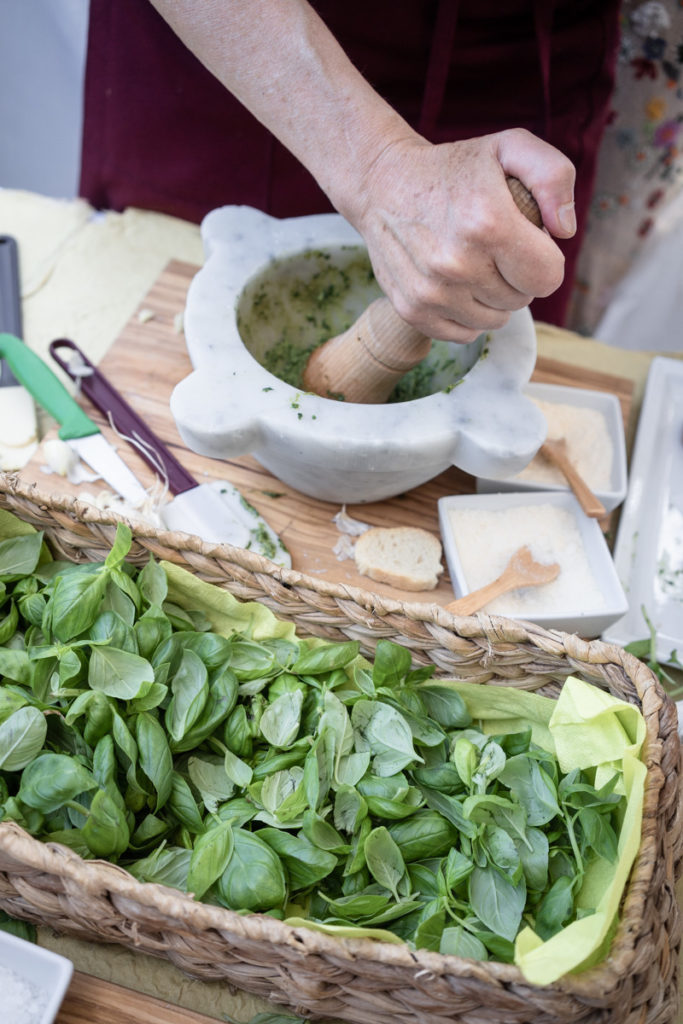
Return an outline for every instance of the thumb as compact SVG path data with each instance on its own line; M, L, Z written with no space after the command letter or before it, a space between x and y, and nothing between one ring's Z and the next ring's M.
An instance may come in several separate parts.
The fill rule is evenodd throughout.
M569 159L557 149L523 129L512 129L498 134L497 158L506 174L519 178L533 195L540 209L544 225L550 234L558 238L571 238L576 232L576 219L574 201L575 168Z

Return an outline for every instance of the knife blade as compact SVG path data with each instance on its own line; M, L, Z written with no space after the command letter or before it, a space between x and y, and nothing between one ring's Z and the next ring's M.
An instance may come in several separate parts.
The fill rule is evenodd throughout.
M85 462L95 471L120 495L133 506L138 506L148 497L147 492L114 448L67 390L57 376L44 361L17 337L6 333L0 333L0 358L5 359L14 375L39 404L60 424L59 437L70 445Z
M10 471L22 468L30 459L38 444L38 431L35 405L29 393L21 386L12 373L6 361L2 360L0 366L0 470ZM22 315L20 289L18 247L15 239L8 235L0 235L0 331L7 331L18 337L22 337Z
M78 381L81 392L106 416L120 435L130 442L150 466L167 481L169 490L175 497L158 511L167 529L194 534L209 542L230 544L255 551L286 568L291 567L291 557L277 534L235 486L226 481L215 481L200 484L178 460L160 438L154 433L101 372L70 339L56 339L50 343L49 350L54 360L72 379Z

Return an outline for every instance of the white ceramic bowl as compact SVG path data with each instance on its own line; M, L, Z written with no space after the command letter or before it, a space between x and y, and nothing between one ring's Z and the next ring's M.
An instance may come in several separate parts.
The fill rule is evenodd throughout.
M594 638L625 613L627 601L602 531L596 521L585 516L573 495L563 492L544 492L453 495L438 501L441 534L455 595L461 597L498 577L516 548L526 544L539 562L560 561L561 575L552 583L504 594L481 611L534 622L544 627ZM572 516L573 525L559 541L555 533L547 536L540 521L557 516ZM473 559L472 528L478 532L476 543L482 553L467 577L463 566ZM471 513L468 527L454 528L451 515L463 510ZM589 569L582 570L584 555ZM546 511L548 505L558 513Z
M3 931L0 931L0 964L18 976L25 982L40 1001L42 1012L37 1018L37 1024L52 1024L56 1017L72 977L73 965L67 958ZM6 1016L7 1009L3 1007L3 998L0 992L0 1019L10 1021Z
M170 407L185 444L201 454L223 460L251 452L270 472L297 490L321 500L352 503L381 500L416 487L454 465L472 474L512 473L526 465L543 440L546 420L522 392L532 373L536 357L535 331L528 308L514 312L506 326L465 346L436 342L439 364L432 363L431 392L416 400L370 405L338 401L301 391L265 368L263 361L281 341L298 350L342 332L379 293L361 236L340 216L333 214L279 220L247 207L227 207L210 212L201 225L207 260L190 285L184 319L185 337L194 372L174 388Z
M599 411L604 417L613 452L610 482L607 487L592 487L593 491L609 513L623 501L627 492L627 466L624 427L620 403L616 395L605 392L559 385L539 383L532 381L524 386L523 391L527 397L545 402L574 406L583 409ZM488 493L506 491L568 491L568 485L527 478L521 479L517 476L477 477L476 488L479 493Z

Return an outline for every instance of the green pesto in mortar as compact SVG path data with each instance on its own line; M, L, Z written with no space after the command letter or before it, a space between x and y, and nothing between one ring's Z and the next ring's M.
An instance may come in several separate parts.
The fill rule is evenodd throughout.
M265 369L298 390L303 391L303 373L311 353L324 342L348 329L371 302L382 295L366 252L363 247L343 246L326 250L311 250L273 261L247 284L240 299L237 312L238 328L246 347ZM405 402L428 396L440 390L448 392L460 382L485 348L484 337L471 345L455 346L439 341L433 342L429 356L400 379L389 398L388 402Z

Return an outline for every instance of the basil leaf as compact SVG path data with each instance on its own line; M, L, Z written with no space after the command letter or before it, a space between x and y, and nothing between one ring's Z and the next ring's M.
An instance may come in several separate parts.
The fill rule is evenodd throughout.
M471 717L461 696L455 689L436 683L430 682L419 687L419 693L427 708L429 714L434 720L447 729L459 729L471 725Z
M43 541L43 532L37 532L19 536L0 542L0 578L8 582L18 578L31 575L37 567L41 553Z
M136 634L133 629L122 617L114 611L109 610L102 612L98 615L89 632L89 636L93 641L107 644L112 648L117 648L133 654L139 654Z
M303 814L302 834L317 848L337 854L346 854L350 852L350 846L343 839L336 829L320 815L309 809Z
M259 728L262 735L271 746L279 748L286 748L295 740L299 731L303 701L303 693L299 688L292 692L283 694L268 705L260 719Z
M226 774L223 759L205 755L201 757L191 757L188 761L188 771L190 780L199 792L205 807L211 813L215 813L219 803L227 799L232 795L234 786Z
M129 844L129 849L138 852L158 845L170 830L169 824L154 815L150 813L145 816L130 837Z
M145 684L154 683L154 670L148 661L136 654L110 647L92 647L88 670L88 683L93 690L97 690L110 697L131 701L140 695Z
M183 653L178 669L171 682L171 691L173 695L165 715L166 728L174 741L179 742L198 720L205 706L209 693L208 672L202 660L191 649L186 649Z
M439 953L477 960L488 960L488 952L483 943L471 933L461 926L445 927L440 938Z
M46 814L55 812L68 802L73 800L79 795L97 787L93 777L80 763L66 755L48 752L40 755L23 769L18 797L21 802Z
M185 751L193 749L214 732L219 724L230 715L234 708L236 713L243 714L243 724L248 743L246 749L236 749L227 722L224 732L224 742L235 754L251 754L251 738L245 710L242 706L235 708L238 690L238 684L235 676L230 669L222 668L209 680L209 692L201 713L191 728L186 731L180 741L171 741L171 748L176 752Z
M107 587L108 577L101 567L92 565L78 567L78 571L70 572L58 578L50 604L51 608L51 626L55 636L62 641L67 641L78 636L90 628L95 621Z
M399 899L397 888L406 871L401 851L385 826L379 826L371 831L365 840L364 849L365 860L369 870L377 882L392 893L395 899Z
M319 646L310 647L302 652L290 669L293 674L314 676L323 674L348 666L357 656L360 649L360 644L357 640L333 643L324 643Z
M137 583L142 596L149 606L160 609L168 594L168 581L165 572L151 554L149 560L141 570L137 579Z
M404 678L411 668L411 654L406 648L385 639L379 639L376 646L373 659L372 678L373 683L376 688L383 687L393 690L399 688Z
M305 835L293 835L287 831L274 828L261 828L258 833L259 838L266 842L282 861L289 877L290 885L293 890L306 889L329 875L337 867L338 859L333 853L320 849L308 840Z
M98 789L92 800L86 822L81 829L81 836L90 850L95 856L116 859L125 851L128 846L130 835L124 812L105 790Z
M574 879L564 874L555 881L541 902L535 916L534 929L544 942L559 931L572 915L573 903Z
M560 812L555 786L548 775L537 762L525 755L517 755L508 759L503 771L498 776L500 782L509 787L513 795L526 810L528 824L533 826L547 824Z
M157 719L149 713L139 713L135 721L135 728L140 768L153 785L157 795L155 808L156 813L164 806L170 797L172 785L173 761L165 731Z
M188 891L192 892L196 899L200 899L224 872L232 856L234 844L232 825L230 821L222 821L206 831L196 839L190 861L187 883Z
M525 834L524 841L515 840L516 845L520 858L528 889L540 892L544 890L548 882L549 840L545 833L539 828L528 828Z
M470 901L473 911L482 923L493 932L512 942L515 938L519 929L526 900L526 888L523 877L515 886L492 867L481 868L475 866L469 878Z
M0 770L9 771L18 771L26 767L38 754L44 745L47 733L47 723L44 715L34 706L24 706L15 711L0 724Z
M171 777L171 789L166 807L192 834L198 834L204 831L204 823L191 789L185 778L176 771L173 771Z
M296 820L307 807L307 800L303 778L304 774L303 769L296 765L291 768L275 772L264 779L261 791L261 800L266 811L275 816L279 822L285 823Z
M439 951L445 922L445 913L436 900L433 905L428 905L427 913L416 929L414 938L415 946L437 952Z
M352 834L356 833L363 819L367 816L368 806L365 800L355 788L348 786L340 786L335 793L333 816L335 827L340 830Z
M233 829L234 844L233 853L227 866L215 886L216 897L227 908L237 910L266 911L282 907L286 897L286 881L283 868L279 858L269 845L256 835L241 829Z
M416 761L422 763L423 759L416 754L413 746L411 730L402 715L394 708L381 702L361 699L353 707L351 716L357 752L370 751L374 756L372 763L373 771L378 776L390 776L400 771L410 763Z
M127 870L136 878L141 881L150 882L169 886L187 892L187 879L191 855L191 850L175 847L168 847L163 849L158 849L146 858L134 862L127 866Z
M31 676L31 668L28 653L23 650L0 647L0 675L19 684L27 684Z
M17 710L28 703L28 699L24 692L20 691L19 688L13 688L9 686L0 686L0 722L2 722Z
M0 645L6 644L14 635L17 629L19 618L19 612L16 603L12 600L8 612L0 622ZM28 595L19 602L22 607L22 614L27 617L23 610L23 606L24 602L30 601L38 595ZM38 626L42 618L42 611L44 607L44 599L38 597L41 606L39 615L37 621Z
M226 748L224 752L224 766L227 777L237 786L241 788L246 788L251 783L253 774L252 768L244 761L237 757L233 752Z
M418 811L407 820L391 824L388 828L389 834L399 847L404 861L418 860L429 856L434 857L446 855L458 839L458 830L436 810Z

